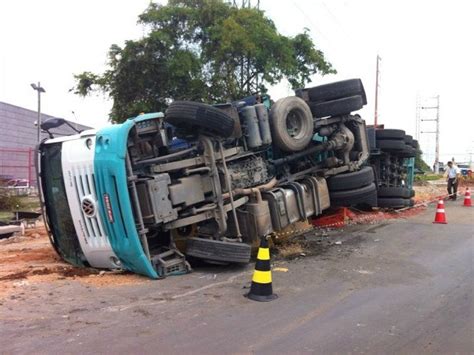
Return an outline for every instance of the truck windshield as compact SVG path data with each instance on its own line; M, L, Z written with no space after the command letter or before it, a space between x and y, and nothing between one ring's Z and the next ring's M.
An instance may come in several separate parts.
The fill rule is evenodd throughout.
M42 144L40 148L41 156L41 182L47 216L54 243L59 254L68 262L77 266L87 266L87 263L79 243L70 212L64 185L63 173L61 159L61 151L62 143L56 143L54 144Z

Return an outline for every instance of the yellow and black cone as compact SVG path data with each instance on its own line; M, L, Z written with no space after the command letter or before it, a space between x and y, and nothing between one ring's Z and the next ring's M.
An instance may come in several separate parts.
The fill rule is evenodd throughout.
M273 294L272 283L271 269L270 260L270 252L267 239L263 236L258 252L257 259L251 285L250 292L246 295L249 299L262 302L269 302L279 297L275 294Z

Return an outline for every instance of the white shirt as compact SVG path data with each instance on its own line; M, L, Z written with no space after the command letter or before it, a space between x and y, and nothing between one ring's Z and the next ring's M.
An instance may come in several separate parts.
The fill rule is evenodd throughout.
M460 169L456 166L454 166L450 168L448 166L447 171L448 178L456 178L457 174L460 174Z

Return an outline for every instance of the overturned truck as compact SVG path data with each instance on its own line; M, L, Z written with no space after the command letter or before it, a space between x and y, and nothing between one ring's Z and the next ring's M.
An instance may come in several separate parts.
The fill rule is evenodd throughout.
M262 237L283 229L291 224L320 214L333 203L340 204L347 195L355 202L376 206L377 193L371 168L362 168L369 158L369 151L365 123L359 115L353 113L367 103L361 80L354 79L297 91L296 95L273 102L266 96L252 96L236 102L211 106L197 102L177 101L171 103L165 113L143 114L119 124L66 137L53 138L43 141L39 146L37 163L44 216L53 246L61 257L74 265L101 268L122 268L154 278L188 272L190 268L186 256L217 263L247 263L250 259L252 247ZM45 131L60 123L46 121L42 126ZM337 190L332 201L328 185ZM365 183L361 188L361 176Z

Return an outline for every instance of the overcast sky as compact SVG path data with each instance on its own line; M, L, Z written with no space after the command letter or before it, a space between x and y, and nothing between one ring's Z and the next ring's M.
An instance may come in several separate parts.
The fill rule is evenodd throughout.
M457 161L468 161L474 149L474 115L471 107L474 103L474 41L474 3L470 1L452 1L302 0L260 0L260 6L284 35L294 35L308 27L317 46L338 71L337 75L314 78L313 85L356 77L362 78L368 95L368 105L359 113L372 125L374 118L375 66L377 53L382 57L380 78L379 121L387 128L401 128L415 136L416 98L440 96L441 138L441 161L446 161L454 156ZM97 127L106 124L111 103L102 95L82 99L68 91L74 84L73 74L84 71L101 72L105 69L107 50L113 42L122 45L126 39L137 39L145 34L137 22L137 17L149 5L149 0L56 1L52 0L0 1L0 101L36 110L36 95L29 83L40 81L46 92L42 99L42 111L49 114ZM434 134L421 134L421 143L429 165L434 162ZM287 84L283 83L269 91L274 99L293 94ZM434 124L426 121L422 123L421 131L434 131ZM427 119L435 117L435 110L423 110L422 115ZM433 106L434 102L427 100L424 106Z

